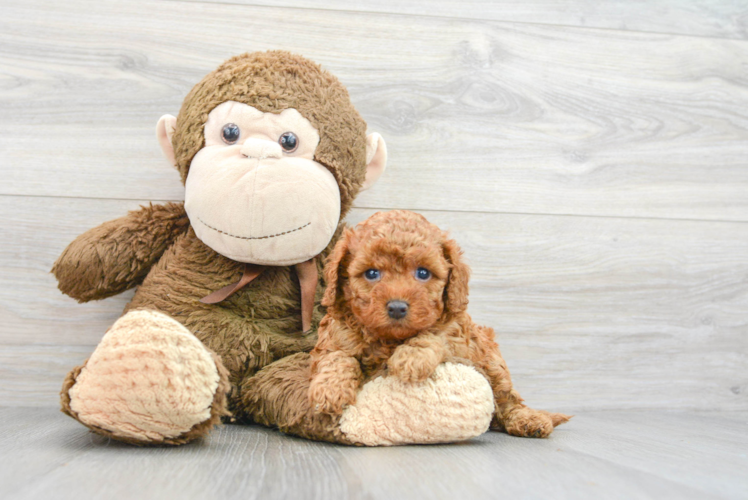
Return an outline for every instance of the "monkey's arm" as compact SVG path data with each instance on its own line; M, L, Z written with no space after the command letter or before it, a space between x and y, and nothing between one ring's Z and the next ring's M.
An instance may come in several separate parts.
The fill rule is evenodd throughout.
M107 222L80 235L66 248L54 264L52 271L58 281L58 287L64 293L81 302L102 299L122 292L140 283L150 269L176 237L188 230L190 224L182 203L168 203L164 205L151 205L129 212L126 216Z

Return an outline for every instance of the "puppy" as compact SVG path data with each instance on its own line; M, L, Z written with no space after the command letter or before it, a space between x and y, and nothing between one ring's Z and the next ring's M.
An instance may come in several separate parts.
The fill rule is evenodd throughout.
M309 395L311 405L323 414L341 414L345 406L355 402L357 393L363 382L380 375L395 376L407 383L422 383L442 362L467 360L486 376L492 387L495 400L495 412L490 427L516 436L547 437L557 425L568 421L569 416L528 408L513 387L510 375L491 328L476 325L467 313L469 268L461 259L461 249L447 235L420 215L403 210L376 214L353 229L348 229L337 244L325 268L326 288L322 303L328 310L320 325L318 342L312 352L312 377Z

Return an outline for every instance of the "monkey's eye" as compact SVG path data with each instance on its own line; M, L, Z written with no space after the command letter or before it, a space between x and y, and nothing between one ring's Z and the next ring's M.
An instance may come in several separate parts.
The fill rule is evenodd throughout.
M290 153L294 151L299 147L299 141L297 136L292 132L284 132L280 137L278 142L281 146L285 152Z
M424 282L428 281L431 277L432 276L431 272L427 269L422 267L419 267L415 272L415 278L419 281Z
M367 281L371 282L375 282L380 280L381 278L381 273L379 270L375 269L369 269L364 272L364 276Z
M240 136L240 130L238 126L232 123L224 125L222 132L222 138L225 143L230 145L236 143Z

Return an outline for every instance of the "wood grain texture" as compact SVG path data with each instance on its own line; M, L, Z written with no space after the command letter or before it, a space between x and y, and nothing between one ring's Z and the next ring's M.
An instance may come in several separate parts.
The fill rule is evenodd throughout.
M4 6L0 30L0 176L0 194L97 197L129 199L178 199L183 193L175 172L160 158L152 128L161 113L175 112L190 87L226 57L246 50L289 49L319 61L343 80L371 129L380 131L389 143L390 169L376 187L358 198L358 207L397 207L410 209L699 219L748 221L748 41L458 19L201 3L36 0Z
M446 212L423 212L433 222L450 231L462 247L473 270L470 312L477 321L495 328L518 387L532 405L574 412L584 409L631 408L675 408L748 410L748 316L748 224L735 223ZM0 237L5 243L0 249L0 342L7 351L0 395L3 404L45 405L56 398L59 382L75 363L50 362L57 346L67 362L66 348L83 358L79 346L90 350L119 315L132 292L102 302L79 305L59 292L49 270L59 253L77 234L139 206L137 201L2 196L0 210L6 216L0 223ZM355 224L375 212L355 208L348 221ZM39 363L40 372L27 381L29 367Z
M369 499L390 498L747 498L748 492L748 136L748 7L743 0L515 1L360 2L285 0L272 6L265 0L170 1L35 0L0 4L0 344L0 499L219 498ZM389 145L390 169L372 190L362 194L348 220L354 224L380 208L413 208L454 234L473 269L470 310L476 320L495 328L517 387L530 405L578 414L548 440L525 440L491 432L461 445L365 449L334 446L295 439L265 428L228 426L186 447L138 449L107 441L55 410L63 375L87 357L133 293L82 305L58 292L49 267L76 235L151 200L179 200L184 194L176 173L160 156L153 130L159 115L176 112L190 87L225 58L242 52L280 48L297 52L316 60L341 78L371 129L381 132Z
M0 406L59 407L59 395L64 377L73 367L81 365L93 351L96 345L4 345L0 344L0 379L2 386Z
M572 1L540 0L464 0L457 2L449 0L435 0L406 2L394 0L369 0L353 2L342 0L191 0L191 1L300 8L400 14L481 20L507 21L525 23L678 34L743 39L748 38L748 5L742 0L653 0L576 0Z
M4 216L0 224L0 240L4 241L0 249L0 316L2 320L0 343L8 345L96 345L107 329L121 313L132 294L131 290L110 300L81 304L59 292L54 276L50 272L52 265L62 251L77 235L108 220L123 216L129 210L136 209L144 202L112 200L88 200L57 198L0 196L0 211Z
M466 498L476 499L503 498L647 499L652 498L744 498L748 485L746 448L748 448L746 414L699 414L625 411L579 415L546 440L529 440L492 432L462 444L379 448L344 447L295 439L261 427L225 426L213 432L209 439L178 448L134 448L93 435L80 425L52 409L0 409L0 423L4 431L0 437L0 497L26 499L134 498L163 500L276 498L315 499Z

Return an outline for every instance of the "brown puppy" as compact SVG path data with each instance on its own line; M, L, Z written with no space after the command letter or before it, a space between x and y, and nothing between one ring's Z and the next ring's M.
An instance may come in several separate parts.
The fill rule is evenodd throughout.
M491 427L517 436L548 437L556 426L569 420L570 416L528 408L512 386L511 378L492 329L474 324L467 312L469 267L461 261L461 249L444 232L420 215L408 211L379 212L352 230L348 229L337 244L325 268L327 288L322 302L327 308L327 314L320 324L318 341L312 353L312 377L309 396L311 404L322 413L340 414L346 405L355 403L357 391L365 381L379 375L390 374L407 383L418 383L428 378L441 362L468 360L487 377L492 387L495 400L495 411Z

